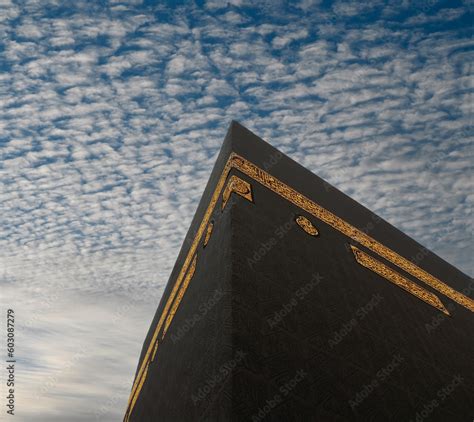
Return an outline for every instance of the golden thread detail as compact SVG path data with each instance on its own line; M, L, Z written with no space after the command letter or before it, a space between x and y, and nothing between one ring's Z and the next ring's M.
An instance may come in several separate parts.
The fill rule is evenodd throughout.
M206 247L210 239L213 229L213 222L210 222L207 227L205 238L203 243L203 247Z
M222 196L222 209L224 209L230 197L233 192L243 197L253 203L251 184L234 175L232 175L229 180L225 189Z
M394 284L439 310L445 314L450 315L448 311L437 296L408 279L404 277L381 262L372 257L356 247L350 244L353 253L357 262L366 268L367 268Z
M184 276L191 262L191 259L195 252L217 203L222 190L228 175L231 168L231 158L230 156L219 179L208 206L204 214L203 218L178 276L171 292L167 300L164 308L147 349L147 351L140 365L140 368L133 384L129 399L125 421L127 421L133 409L134 405L143 385L146 375L145 370L150 360L153 351L157 342L158 336L176 294L180 286Z
M371 237L362 231L353 226L282 182L242 157L235 154L231 154L232 166L281 196L310 214L324 222L348 237L364 246L430 286L472 312L474 312L474 300L457 291L437 278Z
M159 342L159 340L156 340L153 352L151 358L151 362L153 362L158 348Z
M303 216L299 216L296 218L296 222L304 231L312 236L317 236L319 233L317 229L312 223L310 220Z
M189 283L193 276L195 272L197 259L197 255L196 254L190 267L182 285L180 289L166 320L165 326L163 332L162 337L163 339L176 313L177 309L180 304L189 284Z
M131 414L131 412L138 398L139 394L135 394L132 398L132 400L130 404L130 407L125 416L124 422L128 422ZM147 363L144 369L143 374L138 385L138 391L140 391L146 378L148 371L149 367L149 363Z

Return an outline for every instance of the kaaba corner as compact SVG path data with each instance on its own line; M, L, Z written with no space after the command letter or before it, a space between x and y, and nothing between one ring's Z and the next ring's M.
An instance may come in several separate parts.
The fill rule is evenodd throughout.
M472 279L236 122L232 122L197 209L144 342L124 419L130 421L471 421L474 416L474 307Z

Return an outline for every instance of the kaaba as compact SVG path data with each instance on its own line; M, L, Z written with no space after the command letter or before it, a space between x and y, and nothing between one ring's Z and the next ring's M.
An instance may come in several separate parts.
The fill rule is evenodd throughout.
M236 122L232 122L177 259L143 345L124 421L472 421L474 416L474 284L472 279Z

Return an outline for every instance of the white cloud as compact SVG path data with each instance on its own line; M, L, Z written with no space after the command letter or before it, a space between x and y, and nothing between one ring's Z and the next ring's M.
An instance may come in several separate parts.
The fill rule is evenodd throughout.
M272 41L272 43L273 47L278 48L282 48L286 46L292 42L292 41L299 40L306 38L308 35L308 31L304 28L294 32L286 33L285 34L280 36L276 36Z
M407 25L422 25L427 23L440 22L447 22L458 19L460 17L466 12L466 10L453 8L454 9L441 9L435 14L428 15L424 13L421 13L410 18L406 22Z

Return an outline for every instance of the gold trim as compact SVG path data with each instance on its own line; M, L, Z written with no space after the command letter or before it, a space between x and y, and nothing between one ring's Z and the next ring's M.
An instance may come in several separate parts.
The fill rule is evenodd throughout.
M131 414L131 412L134 407L139 395L139 392L132 397L131 398L130 410L126 413L124 420L126 422L128 422ZM140 392L146 378L148 371L149 367L149 363L147 363L143 373L143 375L139 382L137 390Z
M189 283L193 276L195 272L197 259L197 254L195 256L190 267L183 283L180 289L166 320L165 326L163 330L162 339L165 335L173 319L178 307L180 304L185 292L186 292Z
M154 332L146 353L143 359L138 373L135 379L130 395L124 422L127 422L136 401L136 397L139 395L146 376L145 371L151 356L160 331L176 294L180 286L184 276L191 262L191 259L195 252L204 232L206 226L214 209L231 168L231 158L230 156L219 179L215 189L197 232L178 276L171 292L167 300L164 308Z
M127 420L133 409L134 404L144 382L144 376L161 329L173 301L194 255L220 195L230 170L234 168L240 171L295 205L317 218L353 240L359 243L430 286L474 313L474 300L458 292L424 270L345 221L261 169L254 164L235 153L231 153L220 177L192 244L161 315L147 350L132 388L125 418Z
M353 253L357 262L366 268L367 268L389 281L430 305L436 308L447 315L450 315L448 311L438 297L434 294L419 286L415 283L404 277L387 266L356 247L350 244Z
M158 348L159 342L158 338L155 343L154 349L152 354L151 359L150 361L153 362Z
M190 281L195 273L197 259L197 255L195 255L187 274L182 285L181 286L172 306L168 314L165 324L162 335L162 339L163 339L173 319L178 307L179 306L184 295L186 291ZM159 345L159 341L157 338L151 359L151 362L153 362Z
M207 227L205 238L203 243L203 247L206 247L210 239L213 229L213 222L210 222Z
M224 209L232 193L235 193L243 197L251 202L253 202L251 186L248 182L243 180L237 176L232 175L229 180L225 189L222 196L222 210Z
M295 221L304 231L312 236L317 236L319 233L317 229L312 223L312 222L305 217L303 216L298 216Z
M400 255L353 226L282 182L244 158L232 153L231 158L232 166L305 211L324 222L348 237L364 246L425 283L472 312L474 312L474 300L462 294Z

